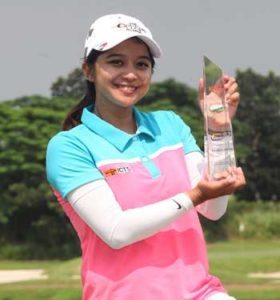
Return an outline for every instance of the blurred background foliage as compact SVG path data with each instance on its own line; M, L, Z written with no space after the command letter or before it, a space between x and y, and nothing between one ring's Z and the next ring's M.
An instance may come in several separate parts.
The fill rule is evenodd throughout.
M62 121L69 110L83 95L85 88L85 82L81 70L77 68L66 76L58 78L51 86L52 97L48 98L39 96L24 97L0 103L0 189L1 193L0 208L0 258L17 258L34 259L61 258L66 259L80 254L78 239L66 217L56 201L46 180L45 171L45 153L48 140L60 130ZM266 76L255 73L251 68L244 71L238 70L236 76L240 88L241 100L238 112L233 124L238 165L243 167L247 180L247 186L236 194L230 204L230 218L228 212L219 222L209 222L201 217L208 241L235 238L279 238L280 187L279 179L280 143L280 77L271 72ZM168 79L161 82L153 83L149 92L139 104L140 109L144 111L159 110L175 110L191 128L200 146L203 147L203 119L197 103L197 90L173 79Z

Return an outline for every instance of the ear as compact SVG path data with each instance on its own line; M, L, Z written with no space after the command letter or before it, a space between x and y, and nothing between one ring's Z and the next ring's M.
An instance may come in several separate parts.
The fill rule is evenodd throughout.
M94 80L94 78L92 68L90 68L88 64L85 61L82 66L83 73L86 79L89 81L93 82Z

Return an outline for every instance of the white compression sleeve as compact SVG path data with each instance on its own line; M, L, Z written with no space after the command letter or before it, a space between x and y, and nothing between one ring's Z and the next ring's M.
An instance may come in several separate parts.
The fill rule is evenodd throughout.
M217 220L223 216L227 208L228 200L228 196L222 196L215 199L211 199L206 201L201 204L196 206L197 211L201 214L207 218L211 220ZM202 177L203 175L205 165L204 160L202 153L198 152L192 152L185 155L185 159L187 170L190 180L191 188L195 187Z
M190 198L184 193L177 194L173 197L145 206L133 209L123 211L117 201L112 191L106 181L102 179L84 185L69 193L67 197L73 208L78 214L101 239L114 249L118 249L138 241L149 237L165 227L173 221L184 214L187 211L193 208L193 204Z

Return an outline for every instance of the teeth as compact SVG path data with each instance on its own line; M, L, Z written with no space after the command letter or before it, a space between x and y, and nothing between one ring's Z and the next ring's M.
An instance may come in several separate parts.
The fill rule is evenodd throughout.
M120 85L120 89L124 91L125 92L126 92L130 93L135 91L136 89L136 87L130 86L124 86Z

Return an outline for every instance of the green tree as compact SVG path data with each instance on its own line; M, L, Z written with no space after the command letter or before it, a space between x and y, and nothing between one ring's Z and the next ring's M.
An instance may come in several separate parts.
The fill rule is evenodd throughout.
M247 179L247 184L246 188L239 192L239 196L247 200L280 200L279 170L280 152L280 133L279 129L280 119L280 77L271 72L266 76L255 73L252 69L247 70L237 72L237 80L239 84L241 97L242 98L234 125L238 158L245 171Z
M45 152L48 141L59 129L64 112L56 109L65 104L59 99L48 99L40 97L31 97L0 104L0 188L1 192L0 211L0 237L2 248L7 244L25 244L25 256L32 255L32 258L40 257L59 256L58 245L67 249L75 246L69 244L68 239L74 236L69 224L65 223L65 217L55 200L45 176ZM36 245L36 252L26 250ZM67 253L60 253L63 258ZM51 253L46 251L46 246Z
M58 97L69 98L73 98L80 99L84 94L86 87L86 82L82 72L81 68L75 68L74 70L69 73L66 77L59 77L51 86L51 92L52 96Z
M148 94L141 100L140 105L147 105L159 100L165 99L169 99L175 106L180 107L187 105L189 109L193 109L197 110L197 105L196 101L197 97L197 91L183 83L181 83L172 78L160 82L154 83L151 86Z

